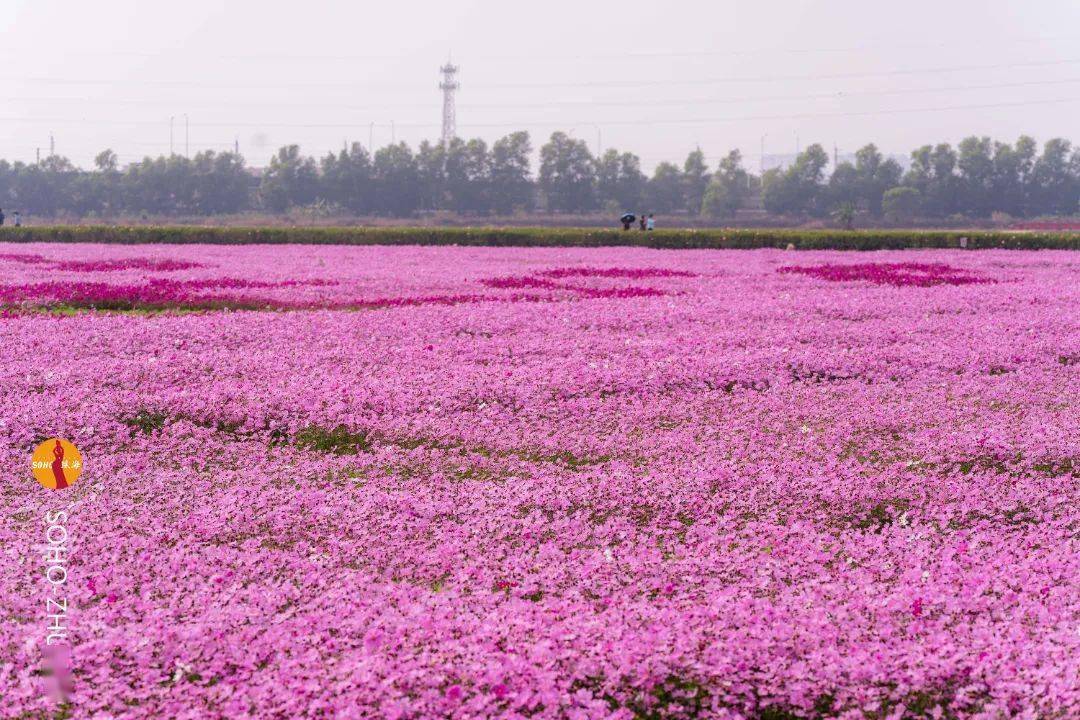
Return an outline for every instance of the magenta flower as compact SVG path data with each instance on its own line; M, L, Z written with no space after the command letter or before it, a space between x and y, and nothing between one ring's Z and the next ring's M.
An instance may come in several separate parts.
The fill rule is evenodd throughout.
M4 716L96 718L763 718L1066 718L1080 705L1079 553L1080 351L1076 338L1080 258L1058 251L898 252L664 251L627 248L517 248L6 245L0 245L0 462L4 478L0 544L0 689ZM63 497L29 479L29 451L54 434L76 443L85 471ZM69 590L53 593L43 572L46 512L67 508ZM48 665L46 598L68 601L70 674Z

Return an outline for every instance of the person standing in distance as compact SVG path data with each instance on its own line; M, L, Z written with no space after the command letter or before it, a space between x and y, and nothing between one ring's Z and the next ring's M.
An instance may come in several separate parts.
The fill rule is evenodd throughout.
M13 222L15 227L21 227L21 217L19 211L15 211L13 215Z
M5 216L1 208L0 210L0 226L4 225Z
M654 217L652 213L650 213L647 220L646 227L647 231L653 231L655 228L655 222Z

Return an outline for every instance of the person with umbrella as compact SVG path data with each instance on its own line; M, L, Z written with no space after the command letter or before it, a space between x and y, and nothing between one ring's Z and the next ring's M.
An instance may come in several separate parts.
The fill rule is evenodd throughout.
M620 217L620 220L623 225L623 231L629 231L636 218L634 214L627 212Z

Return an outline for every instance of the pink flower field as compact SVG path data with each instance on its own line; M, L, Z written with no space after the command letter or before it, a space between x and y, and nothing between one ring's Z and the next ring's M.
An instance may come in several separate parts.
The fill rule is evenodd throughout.
M128 246L0 244L0 544L0 716L7 718L852 718L1012 718L1066 720L1080 714L1080 257L1065 251L827 252L296 246ZM46 512L67 512L69 657L47 662ZM70 490L45 490L30 475L30 452L51 436L66 438L80 449L86 470Z

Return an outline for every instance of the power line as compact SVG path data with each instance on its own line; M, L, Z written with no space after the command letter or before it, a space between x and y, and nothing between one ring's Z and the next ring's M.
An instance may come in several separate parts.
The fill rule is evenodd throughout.
M1080 63L1080 59L1042 61L985 65L970 65L928 68L903 69L897 70L791 75L769 75L717 77L692 80L633 80L611 81L587 81L568 83L537 83L475 84L477 89L544 88L557 87L634 87L713 84L751 82L772 82L786 80L809 81L814 80L886 77L993 69L1002 69L1026 67L1044 67Z
M643 100L639 99L610 101L584 100L554 100L543 102L517 103L471 103L464 106L468 109L525 109L563 107L668 107L686 105L839 99L901 95L911 95L980 90L991 90L1061 85L1080 83L1080 78L983 84L939 86L924 88L905 88L890 90L848 91L844 90L794 95L771 95L677 98L665 100ZM288 108L308 108L312 107L384 112L389 108L432 108L432 103L402 103L392 105L358 105L338 103L304 102L297 103L263 102L246 103L230 101L229 107ZM84 103L99 99L106 104L169 105L173 100L124 99L80 97L20 97L12 100L23 102L61 102L68 101ZM201 107L216 107L221 103L209 103Z
M732 83L771 82L790 80L802 81L883 77L1020 68L1044 67L1080 64L1080 59L1059 60L901 69L896 70L788 75L729 76L687 80L604 80L571 82L513 83L475 84L475 89L527 89L569 87L633 87L697 85ZM421 86L405 86L400 83L380 84L360 84L348 81L330 81L309 79L288 82L276 81L269 83L209 83L202 81L176 80L131 80L126 84L168 87L188 87L230 89L242 88L323 87L417 89ZM105 86L123 84L103 79L71 79L52 77L7 76L7 79L44 84Z
M942 106L814 113L770 114L721 117L636 120L615 119L538 122L532 121L485 123L466 123L465 127L482 128L564 127L578 125L623 126L674 125L731 122L754 120L779 120L867 116L974 109L988 109L1057 104L1077 102L1080 98L1059 98L1055 99ZM359 129L364 123L356 122L349 123L213 122L199 122L195 127L330 129ZM0 122L48 122L74 124L143 125L159 124L159 121L133 121L69 119L54 117L19 117L15 118L0 118ZM441 127L440 123L379 123L377 127L429 128Z
M462 55L467 61L523 60L547 63L555 59L605 59L614 60L632 58L727 56L794 54L830 54L859 53L871 50L904 50L953 49L969 47L985 47L985 41L980 39L951 38L940 42L901 43L873 43L833 47L793 47L789 45L715 49L696 49L667 51L635 50L612 53L561 53L557 55L539 56L535 54L466 54ZM399 60L414 56L409 54L296 53L200 53L200 57L216 60L252 60L256 61L277 60L293 61L304 60L327 61L358 60ZM184 47L156 48L145 51L131 50L67 49L64 54L76 56L160 58L163 54L188 52ZM1041 44L1057 40L1073 41L1071 35L1042 35L1037 37L993 38L994 46ZM40 49L40 46L18 46L9 44L0 50L10 51L22 57L27 53Z
M1080 83L1080 77L1071 79L991 84L942 86L930 88L914 88L891 90L853 91L841 91L796 95L750 96L734 97L679 99L651 101L630 100L626 101L556 101L544 103L486 104L467 104L467 109L542 108L556 106L572 106L639 107L646 106L667 107L683 105L718 104L732 104L737 103L850 98L949 92L1043 86L1050 86Z

